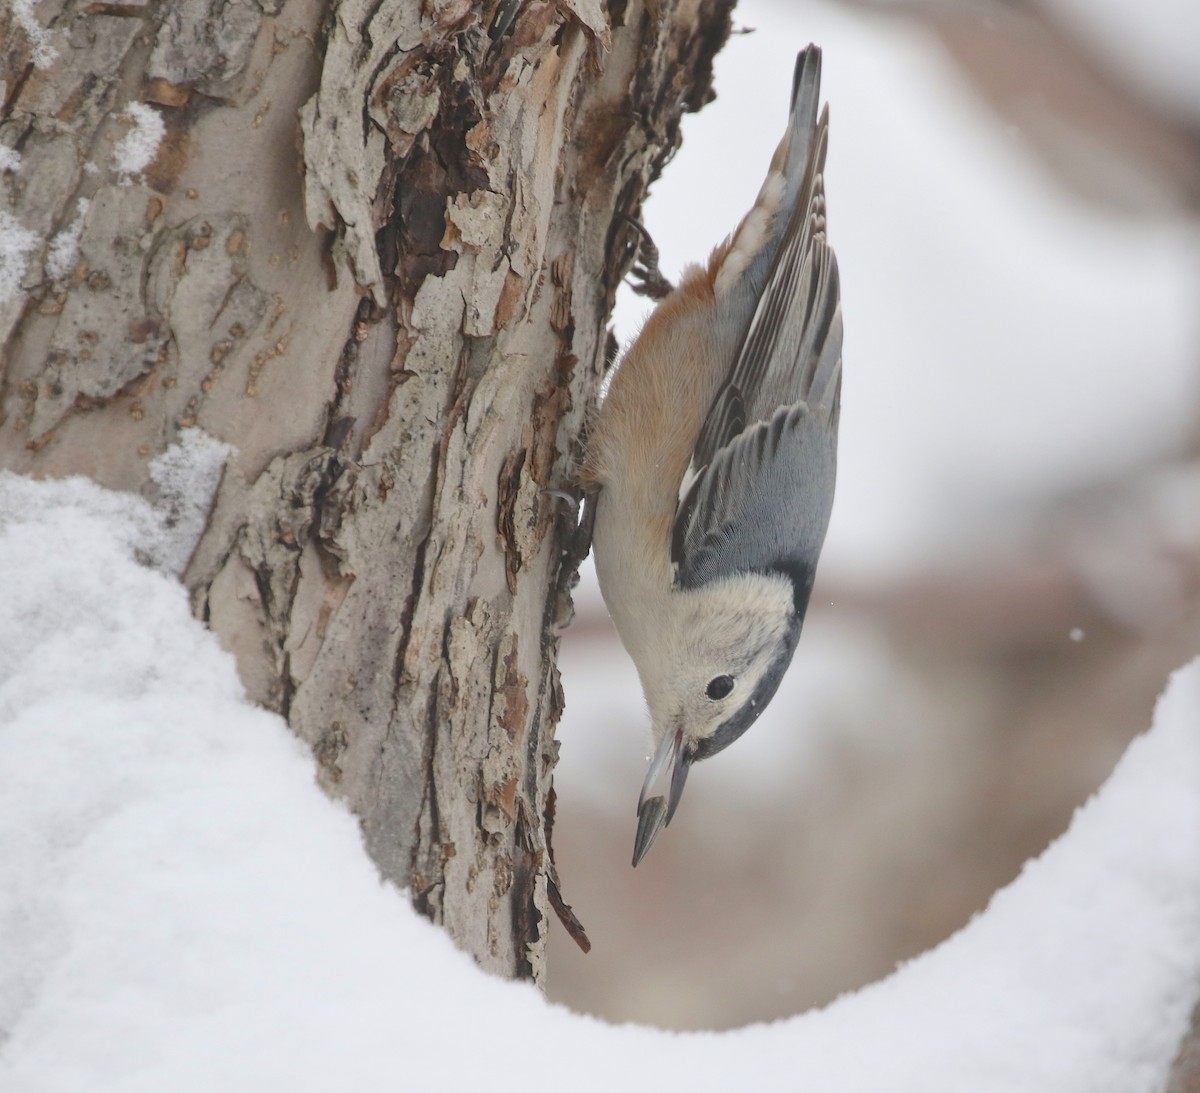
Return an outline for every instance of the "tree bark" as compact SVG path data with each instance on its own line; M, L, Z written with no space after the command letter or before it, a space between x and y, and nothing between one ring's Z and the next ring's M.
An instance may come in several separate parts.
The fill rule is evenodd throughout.
M648 185L677 144L680 116L711 98L711 60L727 34L732 0L536 0L478 5L462 0L186 0L121 3L48 0L2 11L2 210L20 245L7 267L11 292L0 304L0 465L39 477L83 473L112 488L152 491L147 463L193 425L234 446L186 577L194 608L234 654L250 697L282 714L313 750L320 783L355 810L377 866L486 967L509 976L541 975L548 908L550 788L562 700L555 665L561 525L544 490L573 483L582 427L611 352L605 324L633 242L618 214L636 215ZM151 108L165 131L150 162L139 165L137 133L154 135Z

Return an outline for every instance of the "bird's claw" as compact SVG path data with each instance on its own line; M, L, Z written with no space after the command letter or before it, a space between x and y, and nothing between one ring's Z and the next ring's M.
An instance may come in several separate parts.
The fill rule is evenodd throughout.
M656 300L663 299L674 291L674 286L661 272L659 265L660 259L658 249L645 226L635 219L624 214L618 214L620 219L635 229L639 236L635 263L628 273L634 293Z
M556 593L555 624L560 630L569 625L574 613L571 592L578 583L580 567L590 551L592 534L595 517L595 496L585 491L581 496L566 490L556 489L546 489L541 492L563 503L573 519L563 534Z

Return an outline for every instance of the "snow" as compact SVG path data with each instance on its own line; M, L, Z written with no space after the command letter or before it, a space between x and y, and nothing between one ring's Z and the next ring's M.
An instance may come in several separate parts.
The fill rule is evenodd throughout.
M376 876L351 816L316 788L311 758L279 719L246 703L231 659L189 611L184 590L169 573L191 547L180 539L215 483L224 452L194 434L156 470L169 511L78 479L44 483L0 474L0 571L9 576L0 605L0 974L0 1089L21 1093L355 1088L387 1082L517 1090L549 1080L569 1090L784 1088L1148 1093L1161 1087L1200 981L1200 660L1176 673L1157 707L1152 731L1135 741L1105 787L1076 816L1069 830L961 932L883 981L813 1013L729 1033L680 1035L599 1023L547 1003L531 986L489 979Z
M0 171L6 172L10 172L18 170L21 164L21 155L17 150L7 145L0 144Z
M27 267L27 256L39 246L38 235L23 226L11 213L0 210L0 302L15 298L21 293L21 282Z
M150 462L150 475L159 492L158 511L163 516L164 532L157 553L158 565L168 573L182 575L207 522L210 500L215 494L228 459L234 449L198 428L181 429L179 441Z
M24 32L30 43L31 57L35 67L42 69L49 68L58 57L58 52L51 44L52 33L39 22L34 12L38 0L10 0L13 13L17 23Z
M49 245L45 268L47 276L56 281L68 276L74 268L78 255L79 240L82 232L85 217L90 204L89 199L79 198L76 208L76 218L64 229L51 238Z
M153 162L159 146L165 134L165 124L160 113L145 103L130 102L124 110L133 122L133 127L113 149L113 164L123 180L128 181L140 173Z

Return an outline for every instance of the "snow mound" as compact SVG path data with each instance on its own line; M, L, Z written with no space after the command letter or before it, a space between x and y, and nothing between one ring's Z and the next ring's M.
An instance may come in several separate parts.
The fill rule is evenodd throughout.
M546 1082L567 1090L777 1088L1148 1093L1161 1088L1200 984L1200 660L1176 673L1158 706L1153 729L1133 744L1104 789L1077 813L1070 829L960 933L883 981L815 1013L731 1033L676 1035L633 1026L611 1027L547 1004L531 986L489 979L376 876L352 817L315 787L310 758L280 719L246 703L231 659L189 612L184 590L164 569L142 563L162 555L163 517L144 501L106 492L83 480L41 483L0 474L0 778L0 1089L21 1093L85 1090L329 1090L386 1084L518 1090ZM168 494L188 496L188 476L171 464L161 470ZM218 465L212 451L199 476L209 485Z

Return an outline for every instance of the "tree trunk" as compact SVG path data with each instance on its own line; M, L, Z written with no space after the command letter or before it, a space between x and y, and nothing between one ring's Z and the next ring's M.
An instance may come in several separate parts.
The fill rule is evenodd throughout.
M320 782L357 812L374 861L484 966L505 975L539 975L546 932L550 785L562 699L554 663L561 525L544 490L572 483L581 428L610 354L605 326L632 238L617 214L636 214L648 185L677 143L680 115L710 99L711 59L727 33L731 0L533 0L476 5L463 0L186 0L121 3L45 0L2 11L1 225L10 257L0 272L0 465L42 477L82 473L116 489L151 490L147 464L192 425L233 446L202 537L185 573L194 608L235 655L249 696L284 715L313 750Z

